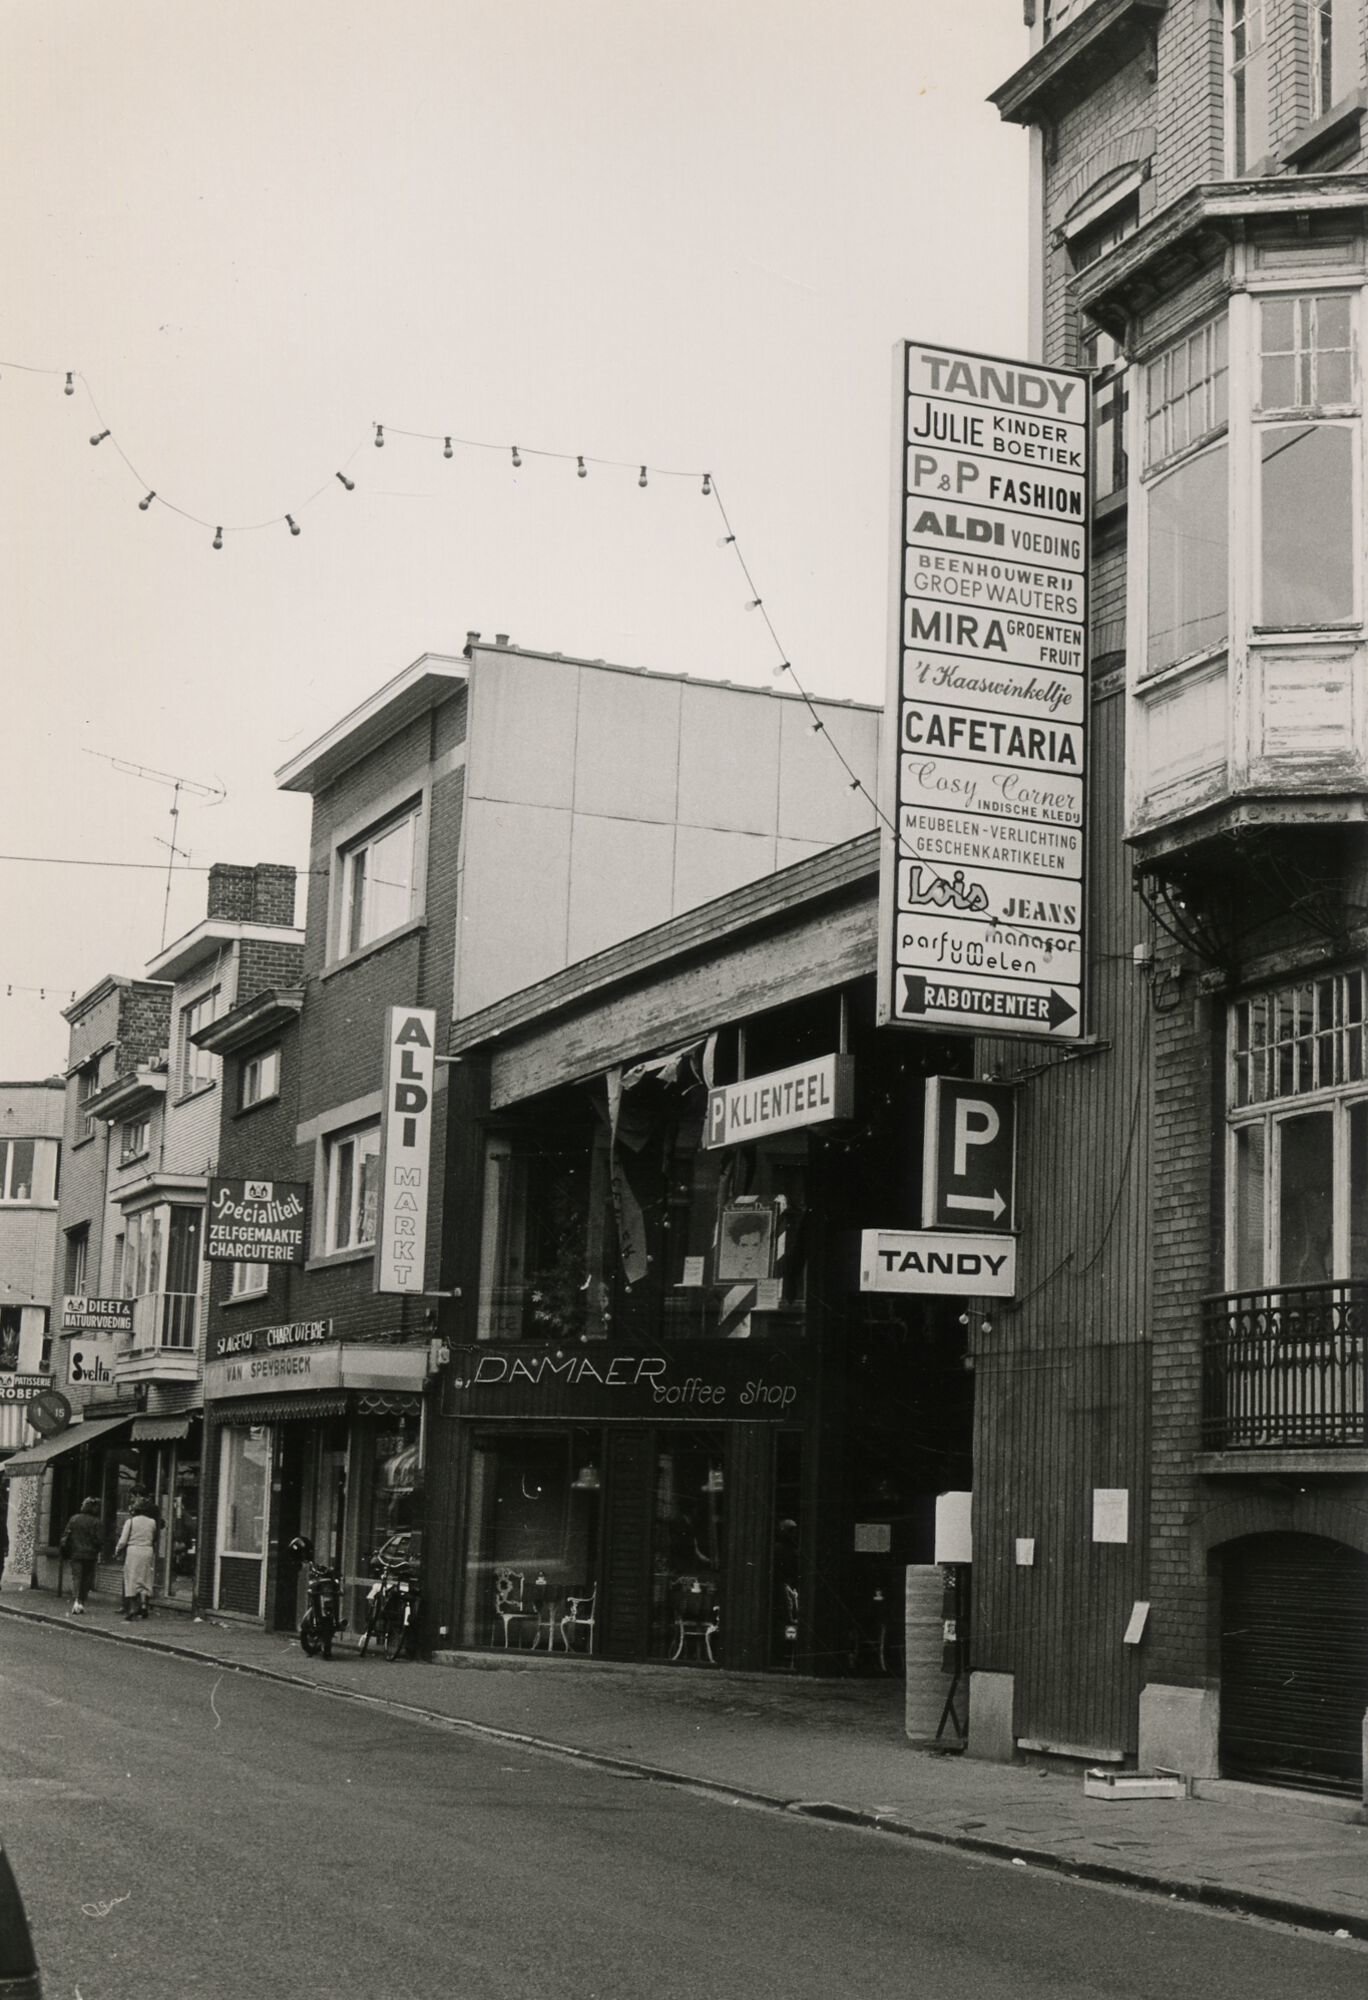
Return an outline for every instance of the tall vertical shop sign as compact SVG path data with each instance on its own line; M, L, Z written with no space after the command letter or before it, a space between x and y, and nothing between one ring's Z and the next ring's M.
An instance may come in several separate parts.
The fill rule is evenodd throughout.
M374 1288L378 1293L423 1293L431 1169L433 1100L435 1072L436 1013L431 1008L394 1006L387 1009L384 1081L381 1121L381 1177L377 1219Z
M882 783L885 825L881 889L879 1019L883 1024L1070 1041L1084 1033L1088 557L1090 515L1087 380L1082 374L906 341L897 350L898 420L893 605Z

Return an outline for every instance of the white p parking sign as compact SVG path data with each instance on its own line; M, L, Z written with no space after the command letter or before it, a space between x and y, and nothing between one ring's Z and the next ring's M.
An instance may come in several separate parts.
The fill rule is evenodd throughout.
M923 1153L922 1228L952 1228L1009 1232L1014 1227L1015 1091L1011 1085L981 1082L973 1079L938 1076L927 1078Z

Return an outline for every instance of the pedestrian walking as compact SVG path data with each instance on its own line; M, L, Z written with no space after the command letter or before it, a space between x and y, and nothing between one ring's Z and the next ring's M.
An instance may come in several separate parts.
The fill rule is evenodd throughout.
M148 1617L154 1579L154 1563L158 1522L155 1508L147 1500L138 1500L124 1523L115 1552L124 1556L124 1592L127 1605L124 1615L129 1620Z
M71 1516L65 1527L59 1546L60 1554L72 1563L74 1592L70 1615L82 1615L85 1611L85 1601L92 1587L102 1540L102 1528L99 1499L93 1496L85 1499L80 1509Z

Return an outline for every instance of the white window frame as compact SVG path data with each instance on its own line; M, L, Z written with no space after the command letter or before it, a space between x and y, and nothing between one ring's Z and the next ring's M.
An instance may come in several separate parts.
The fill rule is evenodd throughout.
M77 1072L77 1101L81 1116L81 1128L76 1137L77 1144L94 1137L97 1120L95 1115L84 1110L86 1103L100 1091L100 1064L98 1058L82 1066Z
M217 1058L194 1044L190 1037L217 1018L222 990L216 985L194 995L183 1004L179 1013L179 1044L177 1054L177 1094L179 1098L189 1097L212 1086L217 1078Z
M124 1121L120 1127L120 1142L119 1165L126 1165L147 1154L150 1149L151 1115L144 1112Z
M87 1294L87 1278L90 1242L90 1224L86 1222L67 1229L64 1233L66 1246L64 1275L66 1292L74 1297Z
M281 1049L278 1044L243 1060L240 1071L239 1108L245 1110L279 1097Z
M30 1205L41 1198L36 1192L40 1167L45 1164L41 1150L43 1143L39 1138L17 1135L11 1138L0 1139L0 1203L7 1206ZM21 1146L32 1147L27 1183L19 1181L15 1170L16 1149Z
M1271 146L1269 81L1268 76L1267 0L1225 0L1226 151L1227 172L1236 179L1245 176L1268 154ZM1256 122L1254 110L1261 105L1262 119Z
M1331 1283L1350 1282L1350 1125L1353 1108L1368 1105L1368 1055L1365 1051L1368 975L1359 970L1300 980L1232 1004L1227 1011L1226 1284L1229 1293L1283 1289L1279 1258L1282 1205L1280 1127L1297 1117L1329 1111L1332 1121ZM1262 1126L1264 1149L1261 1279L1257 1285L1240 1285L1237 1262L1238 1149L1241 1134ZM1241 1008L1270 1010L1276 1021L1286 1009L1295 1024L1291 1032L1258 1038L1259 1055L1248 1055L1243 1081L1237 1027ZM1279 1072L1288 1063L1295 1072L1285 1087Z
M1359 22L1358 0L1305 0L1310 84L1310 122L1314 124L1347 98L1359 86L1360 62L1356 38Z
M373 1252L378 1228L379 1189L380 1123L378 1117L336 1129L322 1135L323 1181L323 1255L335 1255L360 1252ZM358 1167L372 1157L375 1161L375 1229L369 1237L359 1232L364 1228L364 1213L358 1211L362 1182ZM346 1186L348 1214L344 1222L338 1210ZM348 1160L345 1183L342 1176L344 1158Z
M1361 287L1339 283L1297 283L1263 288L1249 295L1250 331L1251 531L1248 573L1253 582L1247 615L1258 632L1322 630L1341 631L1359 626L1363 617L1363 532L1360 518L1363 502L1361 383ZM1262 433L1297 426L1345 429L1350 435L1351 504L1347 512L1352 536L1349 565L1352 590L1350 606L1341 616L1326 620L1274 625L1266 618L1263 520ZM1282 405L1263 402L1264 305L1280 301L1317 303L1326 298L1347 299L1350 309L1350 401ZM1308 348L1313 390L1318 347Z
M336 920L333 936L333 959L338 961L368 950L412 923L421 912L424 861L425 795L419 791L358 833L341 841L335 851L335 888ZM358 867L364 867L376 846L407 824L410 830L409 851L410 879L405 913L381 931L367 928L367 903L363 881L358 909Z
M234 1260L231 1266L230 1285L230 1299L256 1297L266 1293L269 1287L270 1264Z

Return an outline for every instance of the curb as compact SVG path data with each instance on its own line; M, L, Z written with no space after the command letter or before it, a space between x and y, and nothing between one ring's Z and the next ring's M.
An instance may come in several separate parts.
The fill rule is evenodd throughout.
M1121 1865L1069 1857L1046 1849L1004 1842L995 1838L917 1826L900 1817L828 1801L785 1798L603 1752L591 1751L460 1717L387 1696L327 1684L257 1663L231 1660L168 1640L82 1625L38 1611L0 1603L0 1613L36 1625L79 1631L81 1636L157 1652L205 1666L240 1673L339 1700L378 1707L448 1729L574 1761L585 1766L818 1822L867 1830L1044 1870L1068 1878L1127 1888L1202 1907L1368 1943L1368 1917L1335 1913L1324 1908L1230 1885L1159 1876Z

